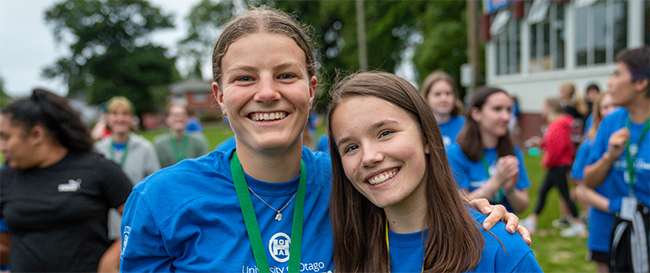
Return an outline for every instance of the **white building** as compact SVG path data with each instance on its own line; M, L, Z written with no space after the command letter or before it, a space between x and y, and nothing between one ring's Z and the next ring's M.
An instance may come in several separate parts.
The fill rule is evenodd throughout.
M602 91L607 89L607 81L614 68L614 58L616 53L625 48L633 48L650 44L650 0L520 0L484 0L484 13L489 15L490 29L489 40L486 44L486 79L487 85L498 87L518 97L523 120L531 121L521 123L530 126L531 130L543 123L538 116L544 100L549 97L557 97L560 84L573 81L577 91L583 94L588 84L596 83ZM537 134L533 132L522 126L525 135Z

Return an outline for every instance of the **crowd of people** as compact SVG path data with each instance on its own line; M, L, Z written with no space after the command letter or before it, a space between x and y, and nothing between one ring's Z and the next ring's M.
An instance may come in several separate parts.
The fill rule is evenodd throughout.
M575 231L583 227L575 200L589 207L589 250L598 270L648 272L650 151L648 130L650 97L647 47L620 52L607 92L594 95L591 87L586 94L589 103L580 103L572 84L561 85L559 97L545 100L541 113L549 123L538 142L544 153L542 164L547 171L535 211L519 227L517 215L529 206L529 181L522 152L510 137L515 99L502 89L486 86L475 91L467 105L461 104L454 79L439 70L426 77L420 90L396 75L385 72L352 73L338 82L329 90L332 99L326 119L327 135L314 143L312 103L319 83L311 40L299 22L281 11L259 6L231 19L216 42L212 58L214 95L235 136L211 152L204 135L188 129L188 111L184 105L170 104L165 114L169 132L156 137L152 143L133 132L135 109L128 99L116 96L107 102L101 128L91 133L65 99L44 90L34 90L31 97L15 101L0 110L0 148L6 163L0 171L0 262L14 271L78 271L169 272L173 271L234 272L421 272L542 272L528 243L551 186L559 188ZM587 122L586 137L576 139ZM574 185L571 194L567 174ZM591 106L594 117L586 117Z

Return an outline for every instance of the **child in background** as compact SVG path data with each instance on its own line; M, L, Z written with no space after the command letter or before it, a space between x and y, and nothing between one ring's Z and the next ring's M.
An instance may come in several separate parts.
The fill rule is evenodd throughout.
M447 74L441 71L435 71L426 78L423 84L420 92L431 109L435 117L441 132L445 146L445 148L449 148L456 140L458 134L465 122L465 118L460 114L462 110L462 104L459 99L453 79Z

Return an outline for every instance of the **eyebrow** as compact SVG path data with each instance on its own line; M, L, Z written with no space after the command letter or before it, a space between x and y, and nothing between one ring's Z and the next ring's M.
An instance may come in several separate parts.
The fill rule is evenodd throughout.
M256 70L258 69L253 66L245 65L237 65L227 70L226 73L229 73L233 71L240 70L250 72L258 71ZM289 68L293 66L296 66L302 69L303 67L301 64L293 62L286 62L288 63L283 63L275 66L274 65L273 70L281 70Z
M376 122L371 125L369 129L373 130L374 129L380 128L386 125L387 124L398 124L400 123L396 120L391 119L387 119L385 120L381 120ZM353 138L348 136L341 139L337 142L337 147L343 143L344 143L352 139Z

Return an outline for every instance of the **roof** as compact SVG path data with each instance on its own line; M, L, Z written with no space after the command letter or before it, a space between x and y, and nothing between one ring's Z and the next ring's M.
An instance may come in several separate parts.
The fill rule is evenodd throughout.
M212 89L211 84L207 83L195 78L191 78L183 81L176 82L170 85L169 89L172 94L182 94L190 92L193 93L197 92L204 93L211 93Z

